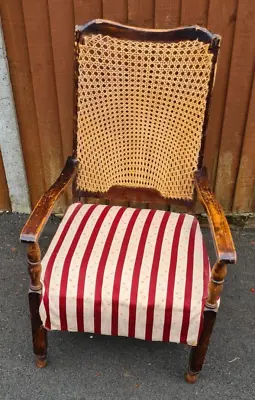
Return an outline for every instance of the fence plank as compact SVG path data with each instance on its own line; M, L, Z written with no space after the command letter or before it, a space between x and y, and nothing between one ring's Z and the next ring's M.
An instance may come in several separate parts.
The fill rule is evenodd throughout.
M241 160L240 162L238 176L235 191L234 203L232 211L237 212L255 212L255 159L254 155L255 147L255 74L254 76L252 93L250 101L249 110L244 140L242 150Z
M254 184L255 169L253 152L254 144L254 87L251 97L255 51L255 2L251 0L211 0L197 0L193 2L189 0L68 0L43 0L39 1L27 0L2 0L1 13L20 132L31 199L33 206L44 190L55 178L63 163L63 151L65 156L70 152L72 140L70 132L71 122L72 85L67 82L72 82L71 71L73 38L70 33L73 28L73 4L76 24L82 24L94 18L105 18L135 25L147 27L166 28L189 24L207 25L210 30L221 34L223 38L211 109L205 153L205 163L209 169L209 174L213 184L215 176L215 192L227 211L255 211ZM5 181L0 159L0 185ZM236 23L235 9L237 1L239 4ZM0 205L6 203L3 196L1 191ZM22 4L24 9L24 24Z
M22 5L19 0L12 0L12 3L6 0L1 3L1 14L6 46L13 92L18 120L20 136L23 150L26 171L30 195L31 203L34 207L39 198L45 190L45 183L41 151L41 147L38 129L32 81L26 37L25 27L24 23Z
M74 19L73 0L65 0L65 3L61 0L49 0L49 13L53 54L56 83L58 105L62 140L64 160L65 159L72 154L73 136L73 63L74 41Z
M128 9L127 0L118 0L118 3L114 0L103 0L103 18L118 22L125 24L128 20Z
M60 123L62 144L64 160L72 154L73 144L73 80L74 76L73 69L74 39L74 13L73 0L65 0L65 3L61 0L48 0L49 14L53 55L56 84L58 105ZM67 192L68 203L72 203L72 191L70 186Z
M44 169L45 180L48 188L55 180L63 167L63 158L62 147L56 89L55 75L52 51L51 42L51 37L49 21L47 0L34 1L32 0L23 0L23 7L27 38L30 60L36 109L40 140L42 148L42 154Z
M153 28L154 26L154 0L128 0L128 22L130 25L148 28Z
M207 0L196 0L196 4L194 6L194 3L189 0L182 0L181 9L181 25L196 25L205 26L207 25L208 13L209 1ZM196 213L200 213L204 211L202 206L200 202L196 201L195 211ZM173 209L178 211L178 208L173 208Z
M255 33L255 1L243 0L239 2L235 34L235 39L232 57L231 67L223 127L223 133L220 150L216 183L216 194L226 211L230 211L232 207L235 187L239 164L242 143L245 127L251 91L253 75L255 52L255 43L254 39Z
M207 24L208 12L209 4L209 0L196 0L196 2L188 0L182 0L181 11L181 25L195 25L206 26Z
M5 174L2 157L1 150L0 151L0 189L1 187L0 194L0 211L11 210L11 206L8 189L6 179Z
M208 22L208 29L222 36L221 47L217 68L216 79L213 91L212 101L210 108L210 113L204 155L204 164L207 166L209 178L212 185L214 187L218 160L220 141L221 136L225 105L227 93L228 81L233 44L237 7L237 0L225 0L224 4L222 4L222 0L215 0L210 3Z
M102 0L73 0L74 6L75 24L80 25L81 25L87 22L96 18L102 18Z
M168 29L177 27L180 25L181 11L181 0L155 0L155 28L160 29L164 29L164 28Z

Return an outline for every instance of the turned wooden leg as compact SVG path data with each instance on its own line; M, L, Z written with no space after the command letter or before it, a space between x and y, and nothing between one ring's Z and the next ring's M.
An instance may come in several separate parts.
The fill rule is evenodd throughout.
M204 320L203 329L200 336L197 346L192 347L189 360L189 367L188 371L185 375L185 378L188 383L194 383L197 381L199 373L202 369L205 358L211 335L216 318L216 313L218 305L217 301L223 288L224 279L226 275L227 271L226 264L220 262L216 262L211 272L211 278L209 283L208 292L208 296L206 304L206 309L204 312Z
M28 246L28 267L30 278L29 303L30 312L31 320L32 334L33 344L34 353L36 357L36 367L42 368L46 366L47 362L47 332L42 325L42 322L39 314L39 310L41 291L40 275L41 273L41 264L40 249L37 243L30 243Z
M197 346L192 347L191 352L190 350L189 367L187 374L186 372L185 378L188 383L194 383L197 381L199 373L202 369L204 362L211 335L216 318L216 311L204 311L204 320L203 329Z
M46 362L47 352L47 331L43 328L41 319L39 313L40 298L40 294L31 292L29 294L29 302L31 322L33 345L34 354L36 355L36 367L42 368L46 366L47 360Z

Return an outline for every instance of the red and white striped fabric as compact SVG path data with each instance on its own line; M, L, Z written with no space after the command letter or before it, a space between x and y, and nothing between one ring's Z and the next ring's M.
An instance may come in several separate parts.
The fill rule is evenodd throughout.
M193 216L154 210L145 210L113 206L95 205L84 205L77 203L69 207L60 225L42 262L42 274L41 279L43 287L40 313L44 326L48 329L75 331L84 331L99 334L126 336L149 340L179 342L195 345L199 336L209 277L209 263L198 222Z

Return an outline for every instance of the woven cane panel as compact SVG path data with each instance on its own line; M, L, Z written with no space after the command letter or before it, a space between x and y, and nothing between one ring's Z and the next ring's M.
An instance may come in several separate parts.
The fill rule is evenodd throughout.
M197 168L210 75L212 64L212 55L208 50L209 45L196 41L185 41L174 43L141 42L120 39L99 35L93 35L84 37L84 44L79 46L78 112L77 155L80 162L77 183L78 189L94 192L105 192L113 185L156 189L166 198L191 199L193 194L193 173Z

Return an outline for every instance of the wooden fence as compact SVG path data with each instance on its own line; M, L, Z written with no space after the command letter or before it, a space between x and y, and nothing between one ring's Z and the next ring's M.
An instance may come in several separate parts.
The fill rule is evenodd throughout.
M223 38L212 103L205 152L205 162L209 170L211 181L218 197L227 212L255 212L255 83L254 75L255 59L255 0L63 0L2 0L1 13L12 83L31 201L33 206L42 193L54 180L59 173L66 157L71 154L72 142L72 99L73 33L75 24L82 24L94 18L104 18L143 27L172 28L181 25L201 25L216 33L221 34ZM0 209L9 209L10 205L1 156L0 157Z

